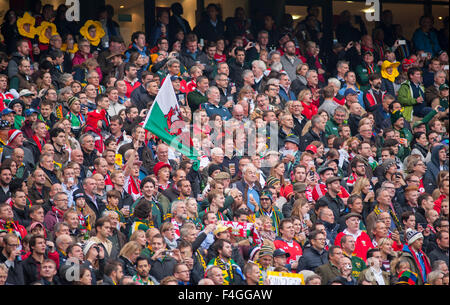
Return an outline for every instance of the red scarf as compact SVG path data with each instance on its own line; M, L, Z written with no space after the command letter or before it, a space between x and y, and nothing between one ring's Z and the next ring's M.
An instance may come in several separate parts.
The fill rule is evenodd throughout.
M42 144L36 135L35 135L32 137L33 139L37 145L40 152L42 151ZM45 146L46 142L44 138L43 141L43 142Z
M428 275L432 270L429 262L427 258L426 260L426 256L425 253L421 250L417 251L421 254L424 262L425 268L425 274ZM409 245L408 247L409 249L411 254L413 257L419 270L420 277L421 275L422 277L422 267L417 256L416 255L414 249L413 251ZM426 282L426 278L422 280L424 281L422 282Z
M63 211L59 209L54 206L52 207L52 211L56 214L57 218L61 219L63 218L64 212Z
M128 194L132 195L133 194L137 195L140 194L141 194L140 186L140 182L141 182L138 178L136 182L132 176L131 175L129 179L128 190Z

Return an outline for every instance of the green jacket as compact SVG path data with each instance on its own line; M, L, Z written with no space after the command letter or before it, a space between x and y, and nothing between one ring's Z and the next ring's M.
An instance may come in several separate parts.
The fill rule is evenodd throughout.
M206 103L208 102L208 98L200 93L198 90L194 90L187 95L188 104L191 109L192 113L196 112L195 111L195 110L199 109L201 104Z
M370 89L369 79L369 75L368 70L365 64L361 65L359 65L355 68L355 72L358 83L360 86L360 90L363 91ZM376 73L380 73L380 68L378 65L374 64L374 72Z
M161 227L162 217L162 213L157 205L153 202L151 202L152 206L152 218L154 219L155 223L155 227L159 228ZM132 214L133 213L136 206L140 201L143 197L140 197L133 203L130 209L130 214Z
M332 117L327 121L325 129L325 133L327 137L333 134L337 136L339 136L338 130L339 126Z
M341 276L341 273L337 266L336 266L329 261L329 262L320 266L316 268L314 272L322 277L322 285L329 285L328 283L336 278L336 277Z
M413 113L413 106L417 104L417 102L415 98L413 98L412 89L410 85L410 81L404 81L406 82L402 83L398 92L398 96L397 99L401 104L404 108L403 115L406 120L410 122L412 121ZM425 93L425 89L423 85L420 85L420 87Z

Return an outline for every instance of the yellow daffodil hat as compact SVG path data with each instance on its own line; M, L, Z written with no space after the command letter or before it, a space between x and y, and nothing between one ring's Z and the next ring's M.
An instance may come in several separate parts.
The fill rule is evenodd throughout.
M80 34L85 38L89 40L90 44L94 46L98 46L101 40L106 34L100 22L91 20L88 20L83 26L80 30ZM90 34L88 29L94 26L96 30L95 32L95 36L93 38Z
M34 38L36 34L35 22L35 18L31 16L28 12L24 12L26 13L22 17L17 19L17 27L20 35L27 38L34 39Z
M43 44L49 44L50 38L55 35L58 35L57 29L55 24L45 21L43 21L40 26L36 28L37 33L36 33L39 37L39 42Z

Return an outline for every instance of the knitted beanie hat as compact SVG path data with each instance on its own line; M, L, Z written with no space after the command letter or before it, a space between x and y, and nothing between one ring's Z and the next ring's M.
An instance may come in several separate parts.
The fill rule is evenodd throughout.
M413 244L415 241L421 238L423 239L424 238L422 234L422 233L419 232L410 228L408 228L406 232L406 237L408 244L409 245Z
M21 130L14 129L10 129L8 132L8 140L7 144L9 144L13 142L17 137L18 136L23 133L22 132Z
M280 183L281 183L280 179L277 178L273 176L271 176L267 179L266 184L269 187L273 187L275 184Z
M417 274L408 269L403 271L399 274L398 279L397 285L416 285L417 281Z
M74 96L72 97L70 97L67 102L69 107L70 108L74 102L79 101L79 98Z

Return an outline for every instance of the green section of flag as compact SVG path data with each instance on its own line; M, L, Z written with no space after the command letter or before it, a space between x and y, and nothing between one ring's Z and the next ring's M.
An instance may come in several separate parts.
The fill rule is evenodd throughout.
M145 124L144 128L154 134L167 144L182 154L186 156L190 159L194 161L193 166L194 170L198 170L199 166L198 154L194 147L190 146L190 143L185 140L183 144L183 142L179 136L170 134L166 116L165 115L159 106L158 102L155 102L150 112Z

